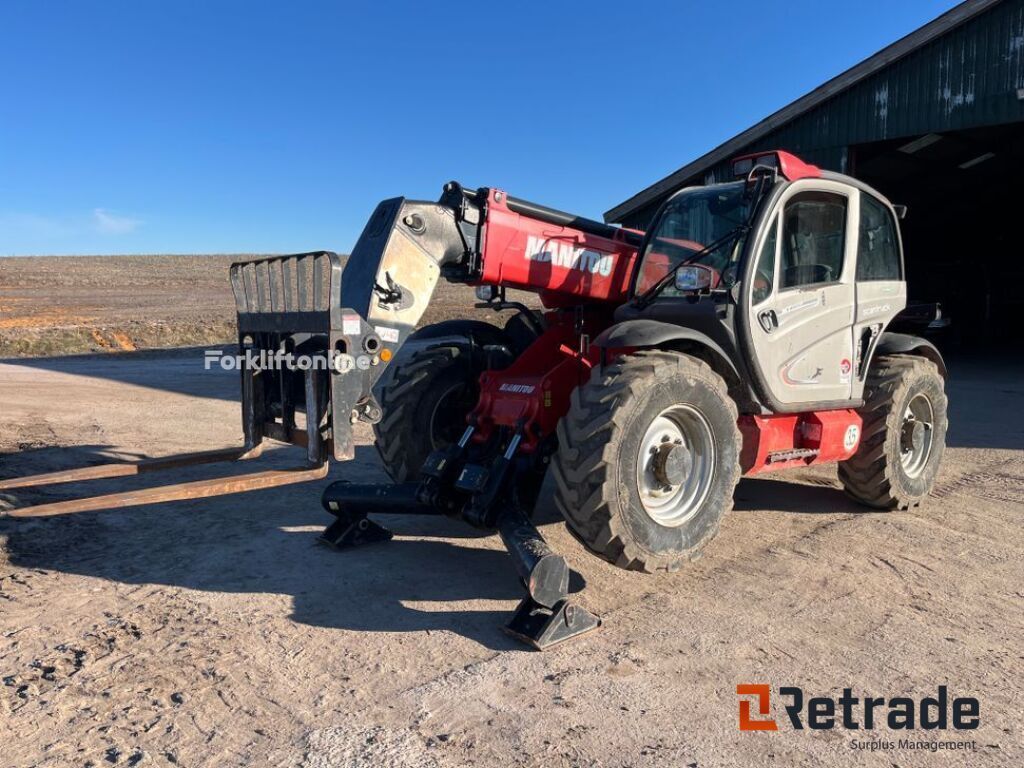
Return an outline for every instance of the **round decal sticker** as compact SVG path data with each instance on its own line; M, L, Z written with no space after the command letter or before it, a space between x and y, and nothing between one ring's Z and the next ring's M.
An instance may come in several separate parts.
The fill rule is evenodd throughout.
M859 439L859 429L856 424L847 427L844 437L844 447L847 452L852 451L857 444Z

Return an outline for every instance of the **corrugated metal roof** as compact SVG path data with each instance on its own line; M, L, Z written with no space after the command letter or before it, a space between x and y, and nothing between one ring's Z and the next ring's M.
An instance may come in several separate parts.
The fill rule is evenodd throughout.
M1018 90L1024 87L1024 0L967 0L933 21L843 73L605 213L605 221L636 224L646 210L657 205L665 196L695 180L721 179L730 158L744 151L778 148L805 154L807 160L844 171L848 145L902 136L1024 119L1024 100ZM993 10L993 14L968 25L982 13Z

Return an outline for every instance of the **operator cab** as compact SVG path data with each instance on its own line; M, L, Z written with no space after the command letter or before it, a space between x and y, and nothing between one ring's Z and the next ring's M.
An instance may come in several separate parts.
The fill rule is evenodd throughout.
M787 152L771 152L737 157L733 162L733 175L738 181L686 188L671 197L659 212L644 242L633 292L637 297L655 291L664 297L702 291L728 290L739 281L738 270L746 239L761 200L778 185L806 178L820 178L823 174L816 166L808 165ZM756 288L758 295L765 296L770 292L772 280L762 269ZM811 273L830 275L829 266L808 264ZM673 275L672 286L667 279L669 274ZM797 280L795 272L788 278Z
M773 413L797 412L815 408L857 407L862 398L868 361L883 330L906 305L902 252L895 208L883 196L855 179L822 170L782 151L736 157L732 164L736 181L683 189L664 202L642 242L631 302L618 313L619 320L647 319L687 329L679 338L694 341L697 332L726 355L741 380L750 381L754 400Z

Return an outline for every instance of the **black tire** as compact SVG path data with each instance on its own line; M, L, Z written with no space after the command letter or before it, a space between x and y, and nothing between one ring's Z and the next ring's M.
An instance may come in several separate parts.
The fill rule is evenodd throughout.
M474 360L467 345L439 343L417 351L404 360L396 361L380 395L382 418L374 427L377 450L390 477L398 483L417 479L424 462L432 451L457 441L466 428L465 417L476 404L479 394L478 378L484 367L483 360Z
M849 460L839 463L839 478L848 494L860 503L881 510L903 510L917 506L932 490L944 451L947 426L947 399L944 392L944 381L934 363L922 357L905 355L890 355L875 359L869 373L864 396L865 404L860 412L863 421L861 441L857 451ZM905 450L914 451L912 429L908 436L905 415L912 402L919 405L921 396L928 401L933 414L929 450L918 466L911 465L909 472L903 461Z
M737 408L729 395L725 381L703 361L675 351L640 351L594 371L590 381L573 392L570 408L558 425L559 446L551 469L556 483L555 501L571 532L596 554L624 569L652 572L677 570L683 563L696 558L717 532L723 515L732 507L734 489L740 474L741 435L737 426ZM694 410L709 427L714 449L708 460L711 468L702 500L694 502L694 510L687 519L674 525L662 525L648 514L640 497L639 453L654 420L676 406Z

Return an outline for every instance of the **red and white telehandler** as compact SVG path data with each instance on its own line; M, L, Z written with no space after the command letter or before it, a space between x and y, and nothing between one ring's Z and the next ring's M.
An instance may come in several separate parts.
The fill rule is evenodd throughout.
M392 537L370 514L444 514L499 533L527 592L507 629L540 649L597 627L597 617L569 599L569 569L530 521L545 474L553 475L556 504L571 531L590 551L624 569L673 571L696 556L717 532L740 476L836 461L847 494L877 510L902 509L919 504L930 493L943 452L946 428L945 366L939 352L924 338L897 332L907 302L898 208L857 179L816 168L783 151L771 151L734 159L735 181L680 190L663 203L646 233L619 228L511 197L499 189L446 185L438 202L387 199L376 208L350 257L318 252L235 263L230 275L237 306L239 343L242 352L304 354L327 362L304 371L246 367L241 374L244 445L240 450L89 468L1 482L4 488L141 472L178 464L253 457L267 438L306 448L305 466L14 510L11 514L33 516L235 492L324 477L328 458L353 458L352 423L373 423L377 447L393 485L334 482L323 492L323 505L336 519L323 538L340 549ZM503 327L470 318L417 328L439 279L476 286L480 309L515 310ZM506 300L507 288L538 293L543 312Z

